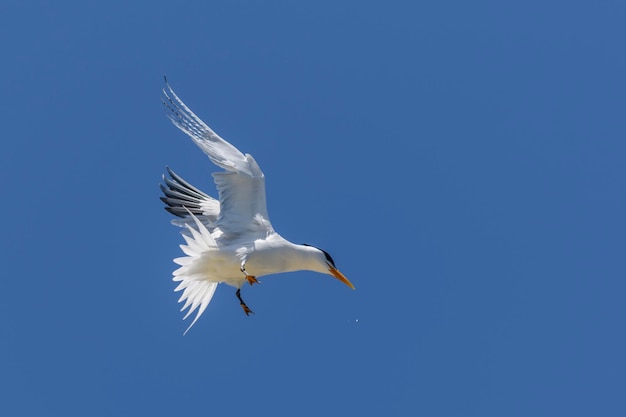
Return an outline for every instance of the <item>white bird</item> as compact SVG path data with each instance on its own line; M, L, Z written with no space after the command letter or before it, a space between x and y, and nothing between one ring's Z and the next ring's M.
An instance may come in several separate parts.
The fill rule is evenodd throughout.
M353 289L353 285L336 267L332 258L327 252L312 246L295 244L283 238L272 228L267 211L264 174L250 154L242 154L239 150L219 136L184 104L165 79L163 103L173 124L189 136L213 163L226 170L212 174L219 194L219 201L197 189L167 167L169 178L164 175L161 189L165 195L161 200L167 205L165 209L180 218L171 222L183 228L182 235L187 245L179 245L186 256L173 259L181 267L173 272L173 280L179 283L174 291L183 291L179 301L184 303L181 311L189 308L184 319L197 310L196 316L185 333L192 327L208 306L219 283L225 283L237 288L236 295L245 314L253 313L241 297L241 287L247 282L251 285L259 282L256 278L264 275L303 270L309 270L333 276Z

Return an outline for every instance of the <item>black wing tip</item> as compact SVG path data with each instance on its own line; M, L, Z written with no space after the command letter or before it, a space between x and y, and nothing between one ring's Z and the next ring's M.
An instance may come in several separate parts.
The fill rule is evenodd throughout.
M162 89L162 92L165 97L165 98L169 99L169 97L166 90L171 90L171 87L168 80L166 75L164 73L163 76L163 80L165 85ZM164 98L161 99L164 104L167 105Z
M175 216L180 218L184 218L188 216L188 213L180 208L176 207L165 207L165 210L169 212L171 214ZM183 206L182 206L183 208L185 207Z
M174 104L171 96L173 96L177 98L176 94L173 89L166 75L164 73L163 78L165 86L162 90L165 96L170 103ZM176 108L179 106L175 106Z
M164 195L159 198L166 205L165 209L170 213L176 216L183 218L187 217L190 212L197 216L203 216L202 201L208 199L212 199L207 194L190 184L168 167L166 168L169 178L166 174L162 174L162 183L159 184L160 189Z

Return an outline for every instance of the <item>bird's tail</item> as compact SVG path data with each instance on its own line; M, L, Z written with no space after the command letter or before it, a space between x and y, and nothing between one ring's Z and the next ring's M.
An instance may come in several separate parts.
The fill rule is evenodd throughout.
M178 303L185 302L181 310L189 309L183 319L188 317L197 310L196 316L185 332L185 335L206 309L214 294L218 283L209 281L203 270L203 256L216 249L217 245L211 234L192 212L188 211L189 216L193 219L193 224L190 222L185 224L186 230L182 234L187 245L179 245L186 256L174 259L174 262L181 266L173 274L173 281L180 282L174 291L183 291Z

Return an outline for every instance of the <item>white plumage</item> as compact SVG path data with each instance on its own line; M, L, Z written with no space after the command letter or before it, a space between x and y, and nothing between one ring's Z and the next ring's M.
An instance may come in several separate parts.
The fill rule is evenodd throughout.
M174 273L174 281L179 283L175 290L183 292L178 302L185 302L181 310L189 309L184 318L198 311L187 331L192 327L208 306L219 283L226 283L237 288L236 294L246 315L252 312L240 297L240 289L247 281L251 284L257 283L256 277L283 272L306 270L332 275L354 289L353 285L336 268L333 260L327 252L313 246L292 244L275 232L270 222L266 205L264 174L252 156L241 152L214 132L183 103L166 81L163 100L168 116L177 127L188 135L208 156L213 163L226 170L212 174L219 194L218 201L190 184L168 168L168 177L164 176L161 188L165 196L160 199L166 203L168 212L180 217L172 222L182 228L182 234L186 244L180 246L185 256L173 260L180 266Z

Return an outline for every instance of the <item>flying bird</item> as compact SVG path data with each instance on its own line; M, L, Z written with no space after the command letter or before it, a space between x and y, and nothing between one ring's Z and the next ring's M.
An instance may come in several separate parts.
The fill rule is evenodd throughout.
M178 302L184 302L181 312L188 308L184 320L197 310L196 315L186 332L194 325L210 303L218 284L224 283L236 288L236 295L245 315L253 313L241 297L241 288L246 283L251 285L259 283L258 276L303 270L308 270L330 275L354 289L352 283L338 270L332 257L325 251L310 245L293 243L285 239L275 231L270 222L266 205L265 180L263 173L251 154L244 154L231 144L219 136L184 104L165 79L162 99L167 115L176 127L188 135L213 163L225 171L212 173L220 198L215 199L189 183L169 168L160 186L164 196L160 198L166 205L165 210L178 217L171 222L182 228L181 232L186 244L180 246L185 256L173 259L180 267L173 272L173 280L179 283L175 290L183 292Z

